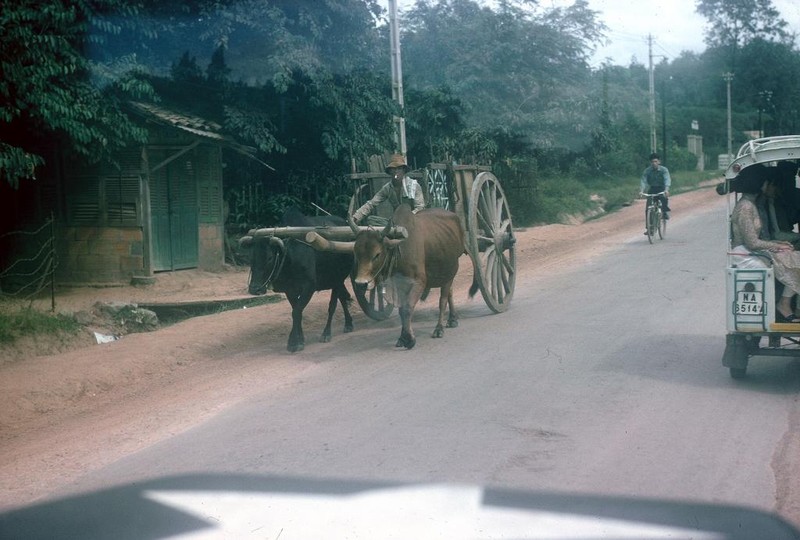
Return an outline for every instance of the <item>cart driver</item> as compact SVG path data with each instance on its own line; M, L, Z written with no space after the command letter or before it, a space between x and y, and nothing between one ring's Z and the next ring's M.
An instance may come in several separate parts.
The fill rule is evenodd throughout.
M354 212L353 217L354 222L358 223L365 217L370 215L375 208L383 201L388 201L394 210L402 203L407 203L411 207L414 214L423 209L425 205L422 188L416 180L407 176L408 168L405 156L401 154L393 154L389 163L384 170L392 179L378 190L372 198ZM368 224L377 226L386 224L386 220L377 216L370 216L368 220Z

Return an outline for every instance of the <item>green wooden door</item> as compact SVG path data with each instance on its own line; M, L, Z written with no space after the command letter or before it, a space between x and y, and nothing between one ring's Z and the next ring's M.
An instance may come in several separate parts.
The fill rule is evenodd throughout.
M153 253L153 271L164 271L198 267L198 242L199 232L198 223L197 184L191 157L183 156L164 166L151 174L151 206ZM169 157L169 151L153 151L150 158L157 162Z

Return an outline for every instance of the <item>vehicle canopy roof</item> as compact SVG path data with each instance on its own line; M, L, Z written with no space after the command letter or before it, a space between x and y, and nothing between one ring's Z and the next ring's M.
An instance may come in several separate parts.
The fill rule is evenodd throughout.
M743 170L756 164L769 165L774 162L800 159L800 135L789 135L784 136L754 139L741 146L735 158L725 171L725 178L729 181L735 177Z

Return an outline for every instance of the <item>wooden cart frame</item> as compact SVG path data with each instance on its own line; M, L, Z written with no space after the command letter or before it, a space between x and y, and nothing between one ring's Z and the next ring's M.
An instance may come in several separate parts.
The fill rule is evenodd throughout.
M505 194L498 180L487 167L472 165L462 165L450 166L433 163L423 169L410 172L409 175L417 179L423 189L427 207L437 207L452 210L458 215L466 240L465 250L470 255L481 294L489 308L497 314L508 309L514 292L516 272L515 240L510 210ZM363 311L371 318L378 320L386 319L393 310L391 284L384 284L364 293L356 292L356 298ZM391 178L385 173L357 173L348 176L354 187L349 210L350 216ZM385 202L385 206L375 209L378 214L388 218L392 213L391 206Z
M469 165L448 166L441 164L429 164L426 168L408 173L418 180L423 189L427 207L445 208L456 212L465 233L465 250L472 259L476 280L485 302L493 312L500 313L508 309L514 292L516 272L515 240L509 206L499 182L488 167ZM351 227L280 227L251 230L246 238L256 236L272 236L310 241L315 234L334 242L354 239L354 232ZM392 283L380 283L368 291L353 286L357 301L367 316L375 320L385 320L394 310ZM348 214L351 218L353 213L391 178L385 173L355 173L348 176L353 188ZM390 218L393 211L388 202L375 209L379 216ZM407 233L399 227L390 231L390 236L400 237ZM363 226L358 229L371 229Z

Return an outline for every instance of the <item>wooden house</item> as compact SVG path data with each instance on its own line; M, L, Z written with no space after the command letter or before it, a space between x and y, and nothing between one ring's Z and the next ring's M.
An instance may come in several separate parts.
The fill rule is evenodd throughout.
M132 103L131 107L136 116L148 129L149 139L146 145L136 145L115 157L116 164L104 164L88 167L64 155L57 159L58 167L49 167L48 174L36 181L40 213L42 208L52 210L55 218L56 283L70 285L129 283L133 279L148 280L157 272L194 268L212 271L220 270L224 264L223 147L254 156L254 150L240 145L222 133L221 126L200 118L174 112L152 104Z

